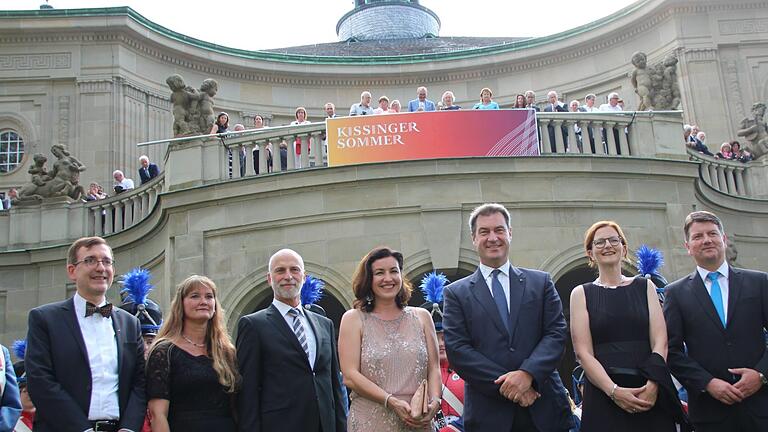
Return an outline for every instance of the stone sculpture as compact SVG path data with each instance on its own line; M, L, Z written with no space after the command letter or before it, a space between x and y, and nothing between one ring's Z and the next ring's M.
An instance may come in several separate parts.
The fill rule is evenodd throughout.
M31 176L30 182L22 186L18 198L14 200L14 204L22 205L29 203L38 202L47 198L66 197L76 200L85 195L84 189L79 183L80 173L87 169L80 161L69 153L65 145L61 144L52 145L51 151L57 159L54 163L51 172L46 169L47 158L42 154L38 153L33 156L33 164L28 171Z
M744 137L748 142L746 148L755 160L760 158L768 153L768 127L764 120L766 105L759 102L753 104L751 112L752 118L747 117L742 120L740 124L740 128L737 132L737 136Z
M166 82L172 92L170 99L173 106L173 132L175 137L195 135L208 134L215 120L213 97L217 94L218 84L214 79L205 79L198 90L188 86L180 75L175 74L167 77Z
M636 93L639 97L638 111L653 110L671 110L678 109L680 102L680 92L677 80L677 65L678 61L674 54L670 54L661 62L648 68L646 54L642 52L634 52L630 62L636 67L629 76Z

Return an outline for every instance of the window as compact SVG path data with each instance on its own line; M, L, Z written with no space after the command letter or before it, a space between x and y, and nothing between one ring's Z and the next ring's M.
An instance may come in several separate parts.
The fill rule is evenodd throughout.
M5 173L13 171L21 164L24 154L24 143L22 138L14 130L4 130L0 132L0 173Z

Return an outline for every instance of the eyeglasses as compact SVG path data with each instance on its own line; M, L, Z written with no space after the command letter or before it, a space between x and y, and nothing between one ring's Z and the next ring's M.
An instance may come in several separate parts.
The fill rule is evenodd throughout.
M605 247L608 242L612 247L616 247L622 244L622 240L618 237L611 237L607 238L595 239L592 243L595 248L601 249Z
M115 262L113 259L109 258L98 259L89 256L80 261L77 261L71 264L75 266L81 263L88 267L93 267L97 266L97 263L101 263L106 267L114 266Z

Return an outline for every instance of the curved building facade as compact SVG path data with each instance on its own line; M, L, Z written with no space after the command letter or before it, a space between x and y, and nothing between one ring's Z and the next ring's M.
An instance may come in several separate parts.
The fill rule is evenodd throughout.
M126 8L0 12L0 141L24 142L17 162L0 174L0 191L26 183L33 152L49 154L52 144L63 143L88 167L80 182L110 184L112 170L120 168L136 177L138 155L147 154L162 167L162 177L130 194L97 204L58 202L0 212L0 342L24 336L28 309L70 296L75 286L66 278L65 253L73 238L100 233L114 246L119 274L141 265L153 271L156 290L152 297L167 308L174 285L193 273L210 275L219 286L230 327L240 315L261 307L271 296L265 277L269 255L281 247L292 247L304 256L308 272L327 282L325 306L335 318L352 305L351 280L355 264L370 248L383 243L404 251L407 275L414 279L435 268L455 279L473 270L478 262L466 226L468 214L479 203L493 201L507 205L513 213L513 263L552 272L566 307L570 288L592 277L581 249L583 231L595 220L614 219L624 227L633 249L644 242L666 253L665 276L672 281L693 269L682 243L682 219L693 209L711 209L723 217L740 266L768 270L762 257L768 245L768 189L764 161L738 167L686 153L679 130L683 123L698 123L714 144L735 138L740 119L747 116L752 102L768 100L768 2L748 0L641 0L604 19L544 38L427 38L348 42L262 51L245 51L220 47L173 32ZM500 106L511 107L517 94L533 89L542 103L548 90L557 90L566 102L594 92L601 103L610 92L619 92L629 108L638 106L628 76L632 69L629 59L634 51L645 51L651 64L674 52L678 57L682 112L640 114L632 125L640 151L630 155L547 155L535 158L479 158L396 162L332 168L320 167L228 180L220 142L193 141L136 146L143 142L172 139L172 109L165 79L176 72L195 88L207 77L219 81L215 110L229 112L232 122L251 126L257 113L273 126L289 124L297 106L306 106L311 120L322 120L325 102L334 102L342 115L364 90L408 102L424 84L433 100L452 89L459 105L472 106L483 87L491 87ZM319 133L318 125L286 130L282 138ZM97 227L102 211L112 211L116 218ZM357 12L391 5L384 1L356 8ZM108 295L117 299L117 286Z

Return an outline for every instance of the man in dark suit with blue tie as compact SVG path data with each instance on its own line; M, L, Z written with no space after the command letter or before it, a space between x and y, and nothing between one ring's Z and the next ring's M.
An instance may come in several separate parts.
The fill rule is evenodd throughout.
M156 164L150 162L148 157L146 155L142 155L139 159L141 167L139 169L140 181L142 185L159 175L159 169Z
M564 432L573 427L571 413L565 390L556 369L563 354L567 331L560 298L549 275L543 272L515 267L509 263L509 247L511 238L510 217L507 209L498 204L482 204L471 213L469 222L473 244L480 258L480 265L476 272L446 287L444 294L445 304L443 324L447 354L450 363L465 381L465 400L464 421L465 431L523 432Z
M67 275L76 285L76 293L71 299L34 308L29 312L28 346L25 359L28 392L36 408L34 432L64 432L103 431L140 432L146 411L144 368L144 347L138 319L120 308L113 308L104 295L113 282L114 264L112 251L104 239L97 237L77 239L69 249L67 260Z
M269 261L268 283L272 286L274 297L272 304L267 308L241 318L238 325L237 352L242 382L239 398L239 430L243 432L346 432L345 400L342 396L334 327L330 320L303 307L300 301L301 289L305 279L303 260L294 250L284 249L274 254Z
M697 432L727 431L732 432L768 431L768 380L768 354L763 330L768 327L768 273L730 267L725 258L727 240L722 223L715 214L705 211L695 211L687 216L684 226L685 246L697 265L694 272L668 285L665 292L664 312L668 330L668 362L674 376L687 388L690 417Z

